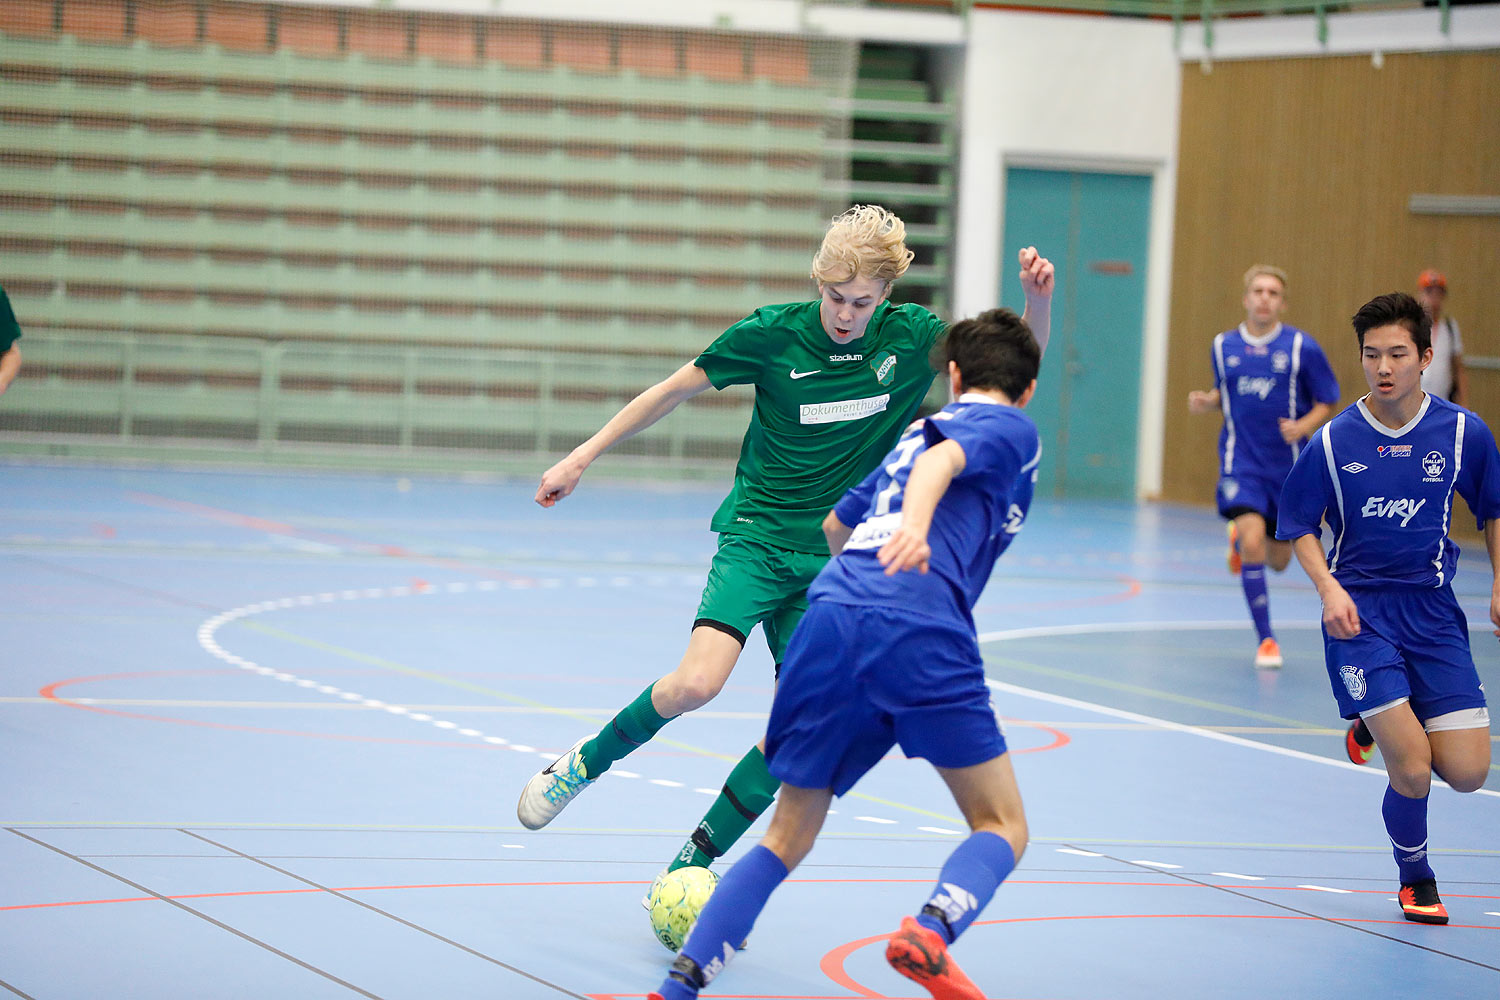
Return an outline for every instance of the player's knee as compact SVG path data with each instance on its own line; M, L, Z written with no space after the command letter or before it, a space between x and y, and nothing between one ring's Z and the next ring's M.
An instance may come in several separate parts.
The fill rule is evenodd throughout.
M1488 759L1483 761L1467 761L1459 763L1445 763L1440 769L1436 769L1439 776L1453 789L1462 793L1472 792L1482 787L1488 775L1489 767Z
M1419 761L1405 761L1398 763L1387 762L1387 769L1390 786L1398 793L1408 798L1423 798L1430 792L1432 771L1430 760L1424 759Z
M685 663L675 671L658 682L653 694L659 697L665 709L662 714L670 717L697 709L711 701L720 692L727 678L711 671L706 671Z

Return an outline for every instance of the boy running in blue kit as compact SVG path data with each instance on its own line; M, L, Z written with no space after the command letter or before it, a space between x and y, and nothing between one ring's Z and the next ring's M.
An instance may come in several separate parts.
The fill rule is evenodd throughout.
M1382 811L1400 876L1399 900L1406 920L1443 925L1449 921L1427 858L1427 802L1433 771L1460 793L1482 786L1490 765L1489 713L1469 646L1467 622L1451 588L1459 549L1448 537L1454 491L1463 497L1483 530L1492 567L1500 568L1500 461L1491 431L1477 415L1421 389L1421 372L1431 360L1430 319L1413 297L1399 292L1370 300L1352 317L1370 393L1327 423L1298 458L1282 490L1277 536L1290 542L1322 599L1326 664L1342 717L1354 721L1346 740L1353 760L1364 762L1372 744L1380 747L1390 777ZM1500 580L1491 584L1490 619L1500 627ZM1325 558L1319 533L1326 518L1334 543Z
M1223 412L1223 425L1219 439L1220 475L1216 492L1218 511L1229 523L1229 572L1238 575L1259 641L1253 664L1258 668L1280 668L1284 660L1271 625L1265 567L1281 572L1290 563L1291 547L1273 538L1281 485L1305 439L1332 414L1339 395L1338 383L1323 351L1309 334L1279 322L1285 304L1286 274L1277 267L1257 264L1246 271L1243 303L1247 319L1238 328L1217 334L1212 345L1213 390L1189 392L1189 410L1194 413Z
M768 725L766 753L770 771L784 783L767 836L723 877L653 1000L691 1000L720 971L741 945L772 892L810 851L834 795L844 795L897 742L908 756L926 758L938 769L973 832L949 857L921 914L906 918L887 946L887 962L942 1000L982 1000L983 995L948 956L947 947L976 918L1023 852L1028 836L1021 798L986 686L972 611L996 561L1022 527L1031 501L1040 454L1038 431L1022 410L1034 391L1041 350L1024 320L1001 308L954 325L945 342L949 383L956 401L909 429L877 469L845 496L823 521L831 550L838 554L810 586L810 607L791 639Z

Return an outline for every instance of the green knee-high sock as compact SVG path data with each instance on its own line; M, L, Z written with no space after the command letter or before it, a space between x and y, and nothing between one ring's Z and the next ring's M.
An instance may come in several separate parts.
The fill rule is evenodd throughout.
M731 772L719 795L689 839L669 866L669 870L690 866L708 867L740 838L752 824L772 803L781 783L769 773L764 755L759 747L752 747Z
M626 756L651 739L670 720L659 715L652 705L651 697L654 681L590 740L579 749L589 778L596 778L610 767L612 763Z

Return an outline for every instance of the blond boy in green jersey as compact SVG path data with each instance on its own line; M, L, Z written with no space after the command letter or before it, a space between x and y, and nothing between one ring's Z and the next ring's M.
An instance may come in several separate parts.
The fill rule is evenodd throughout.
M611 446L654 424L682 402L711 387L754 384L755 402L731 489L710 523L720 538L685 653L676 669L651 684L596 734L587 735L529 781L519 797L518 818L526 828L541 829L609 766L650 740L670 719L709 703L726 683L753 626L760 623L778 671L787 642L807 606L806 589L830 556L821 525L825 513L878 463L915 414L934 377L927 355L945 330L944 322L920 305L888 303L892 285L912 261L901 219L877 205L857 206L834 219L811 266L821 296L815 301L763 307L722 333L702 354L632 400L590 438L543 475L535 500L549 508L573 492L586 468ZM772 802L779 784L769 773L759 743L735 766L717 799L669 867L708 866L728 849ZM1030 246L1019 253L1027 321L1042 345L1048 337L1053 266Z

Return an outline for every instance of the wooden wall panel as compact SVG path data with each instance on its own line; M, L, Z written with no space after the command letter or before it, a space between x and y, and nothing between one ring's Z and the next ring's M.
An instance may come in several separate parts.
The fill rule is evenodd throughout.
M1290 274L1286 321L1312 332L1328 353L1341 382L1345 406L1365 391L1349 317L1369 297L1394 290L1415 291L1416 276L1424 267L1437 267L1450 278L1448 311L1459 321L1469 355L1500 356L1500 219L1413 215L1407 206L1412 193L1500 195L1500 52L1387 55L1378 69L1368 56L1222 62L1205 74L1196 63L1184 65L1170 330L1163 497L1196 504L1211 504L1216 477L1215 448L1220 422L1216 416L1190 417L1185 406L1189 389L1210 387L1209 349L1214 334L1243 320L1241 275L1254 262L1277 264ZM1494 426L1500 426L1500 372L1473 371L1470 404Z

